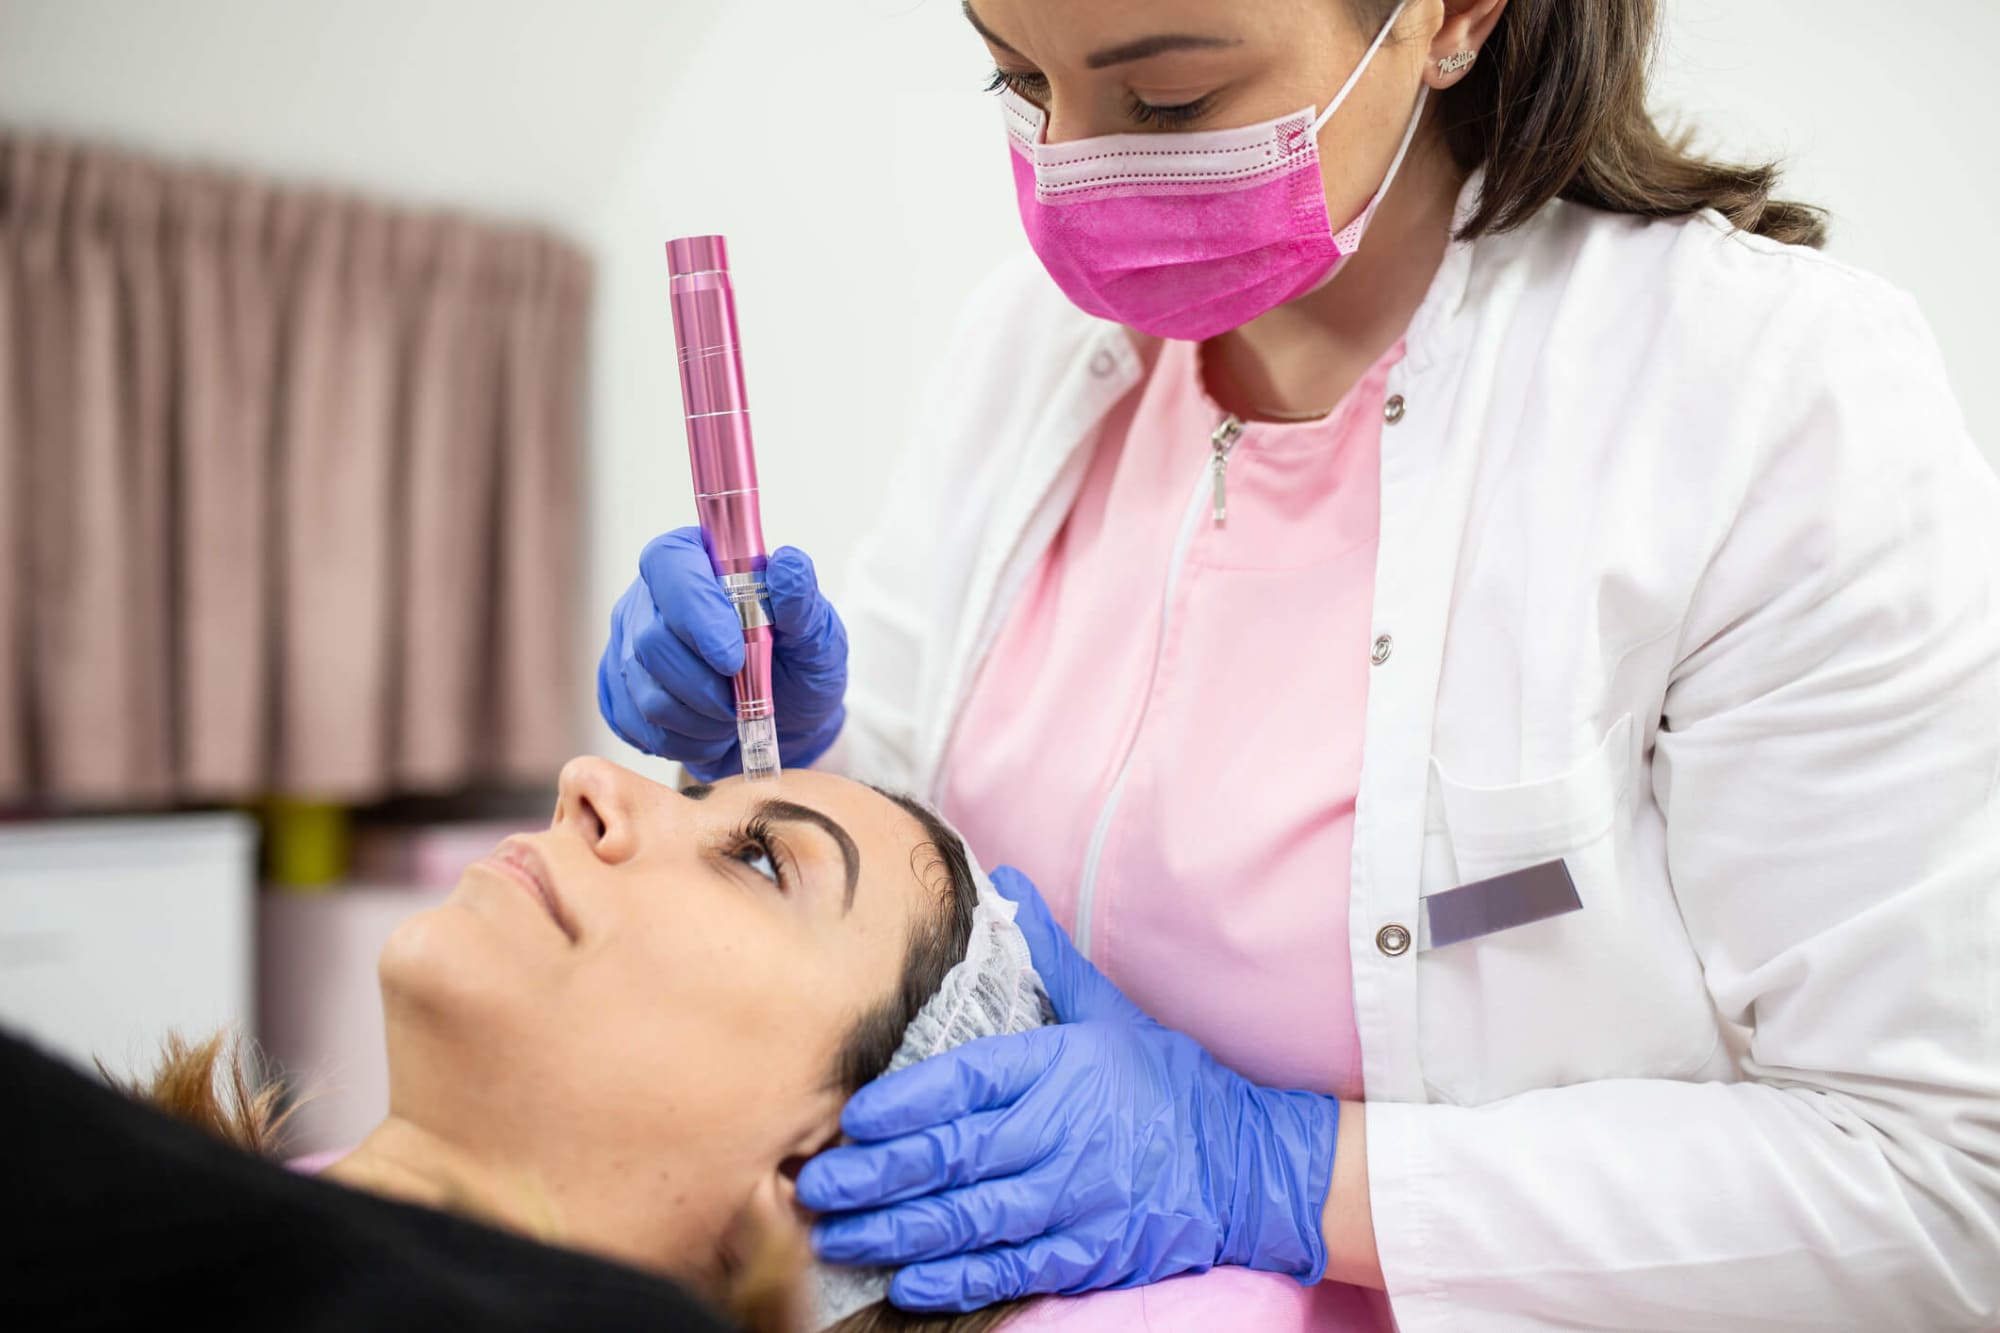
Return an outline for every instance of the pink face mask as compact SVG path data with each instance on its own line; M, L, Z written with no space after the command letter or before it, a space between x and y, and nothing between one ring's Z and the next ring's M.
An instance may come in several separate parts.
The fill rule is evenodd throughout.
M1043 142L1048 118L1041 108L1009 90L1003 94L1019 208L1031 245L1065 295L1086 312L1156 336L1198 342L1235 328L1324 284L1359 246L1361 236L1401 166L1426 102L1421 94L1384 183L1360 215L1337 233L1331 227L1319 165L1317 135L1355 86L1404 9L1399 3L1342 89L1317 117L1310 108L1273 122L1221 131L1114 135L1053 145Z

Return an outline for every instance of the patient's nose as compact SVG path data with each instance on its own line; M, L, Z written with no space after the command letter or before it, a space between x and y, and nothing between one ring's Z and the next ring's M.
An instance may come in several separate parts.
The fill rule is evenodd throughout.
M561 771L558 783L559 799L552 827L572 829L585 839L603 861L615 864L629 859L637 850L638 811L647 780L603 759L585 756L570 760Z

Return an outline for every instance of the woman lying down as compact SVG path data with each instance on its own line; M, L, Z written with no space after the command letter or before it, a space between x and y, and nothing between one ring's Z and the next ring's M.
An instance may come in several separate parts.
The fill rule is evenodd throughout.
M791 1182L806 1158L837 1140L844 1101L876 1074L976 1036L1053 1021L1009 904L972 865L958 837L923 806L837 777L802 770L754 787L737 780L675 792L602 760L578 759L564 769L551 828L507 843L468 870L447 903L400 926L380 958L390 1076L390 1117L324 1176L353 1188L470 1213L507 1228L670 1275L741 1313L785 1279L783 1257L808 1253ZM854 1272L817 1283L818 1327L841 1315L840 1330L930 1326L874 1311L888 1278Z
M455 1214L520 1246L510 1264L551 1246L667 1277L756 1329L981 1329L1005 1315L907 1318L882 1302L888 1275L855 1270L807 1275L806 1217L794 1202L792 1180L807 1158L836 1141L844 1101L878 1073L974 1036L1053 1021L1012 910L970 862L958 837L920 804L809 770L751 787L738 780L676 792L599 759L566 765L549 829L509 841L465 872L447 902L400 925L380 956L390 1091L388 1117L356 1148L308 1178L201 1139L209 1173L256 1172L248 1203L221 1202L207 1212L250 1211L280 1230L315 1198L395 1205L402 1216ZM13 1093L22 1062L37 1096L9 1149L52 1164L45 1182L11 1170L10 1211L35 1214L38 1200L88 1219L73 1229L95 1242L79 1292L50 1307L64 1323L125 1323L103 1300L103 1283L132 1282L136 1257L160 1281L183 1260L181 1213L135 1225L130 1198L181 1197L182 1183L161 1191L148 1158L102 1189L83 1168L126 1133L64 1126L103 1114L86 1093L130 1117L159 1119L10 1044L1 1078ZM218 1096L214 1043L177 1047L138 1098L261 1153L273 1152L275 1090ZM221 1220L202 1251L261 1246ZM45 1236L27 1249L42 1269L70 1258ZM353 1267L364 1290L372 1257L342 1252L325 1263ZM221 1265L212 1304L230 1303L236 1274ZM138 1131L154 1155L153 1129L197 1137L165 1121ZM577 1326L605 1327L588 1307L569 1310ZM289 1326L291 1311L264 1310L263 1327ZM108 1207L87 1210L76 1196L97 1190ZM174 1177L208 1192L208 1174Z
M1308 1309L1317 1296L1276 1275L1219 1269L1203 1278L959 1316L906 1315L885 1303L888 1273L821 1269L798 1281L809 1251L791 1183L807 1158L836 1141L844 1101L874 1076L975 1037L1054 1021L1012 909L970 861L958 837L922 806L827 774L788 771L776 784L723 783L676 792L601 760L577 759L563 770L557 812L545 833L513 839L466 871L447 903L400 926L380 957L390 1084L389 1118L314 1182L240 1157L202 1172L254 1169L258 1208L281 1230L289 1215L264 1197L290 1189L401 1210L404 1236L413 1217L452 1214L497 1229L618 1263L529 1285L538 1298L583 1291L625 1268L666 1275L754 1328L976 1332L997 1327L1212 1327L1219 1308L1264 1327L1339 1327ZM183 1051L140 1096L250 1148L271 1152L270 1095L220 1103L200 1053ZM544 1246L521 1245L521 1253L480 1271L522 1278ZM51 1178L64 1206L79 1209L73 1165L54 1166ZM313 1240L328 1269L376 1262L333 1255ZM590 1310L589 1326L612 1327L607 1307ZM112 1213L91 1224L114 1234Z

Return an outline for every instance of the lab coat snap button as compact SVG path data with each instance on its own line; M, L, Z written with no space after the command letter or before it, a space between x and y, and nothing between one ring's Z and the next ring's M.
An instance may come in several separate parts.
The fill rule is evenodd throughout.
M1392 655L1394 645L1392 637L1385 634L1375 639L1372 648L1371 659L1374 665L1380 666L1386 663Z
M1398 924L1391 924L1383 927L1377 932L1376 943L1379 951L1388 957L1397 957L1407 952L1411 942L1410 934L1407 928Z
M1404 418L1406 405L1403 396L1399 394L1390 397L1385 401L1384 416L1387 423L1392 425L1397 423Z
M1089 368L1092 374L1100 378L1108 377L1117 368L1117 359L1109 349L1100 349L1090 361Z

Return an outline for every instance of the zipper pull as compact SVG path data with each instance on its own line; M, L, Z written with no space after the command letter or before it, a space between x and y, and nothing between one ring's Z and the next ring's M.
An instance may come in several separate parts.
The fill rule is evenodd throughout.
M1225 523L1227 511L1226 492L1226 473L1229 457L1244 431L1244 424L1234 414L1226 416L1211 435L1213 487L1212 523L1219 526Z

